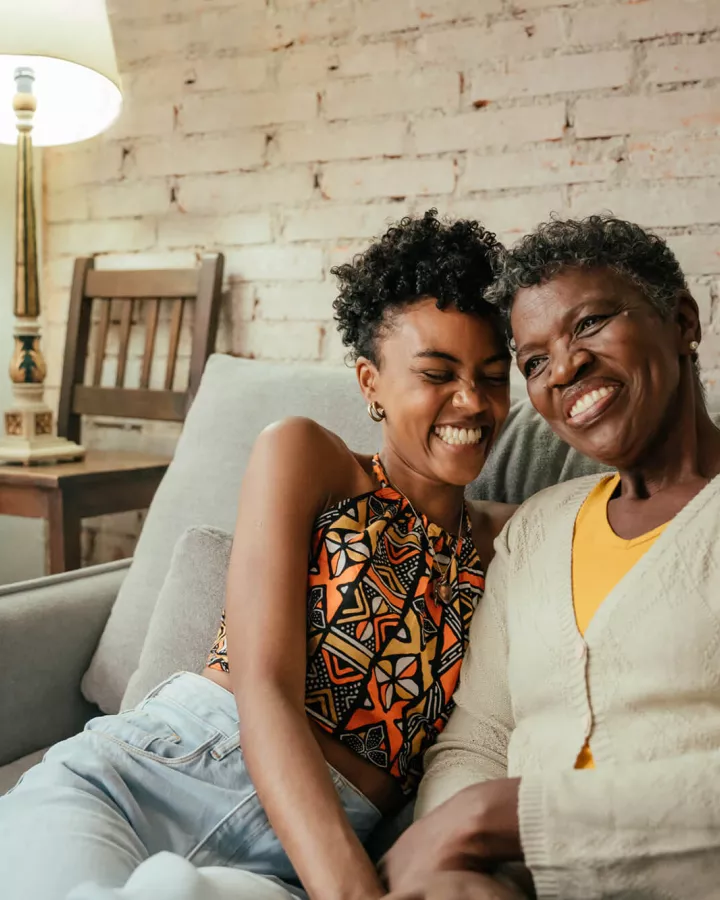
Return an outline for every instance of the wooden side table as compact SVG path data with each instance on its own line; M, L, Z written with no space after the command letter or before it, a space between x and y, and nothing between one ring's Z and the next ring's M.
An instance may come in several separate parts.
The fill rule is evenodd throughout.
M43 519L48 521L47 566L50 575L81 567L81 522L83 518L147 508L170 462L169 458L135 453L89 452L83 461L53 465L26 467L0 465L0 514Z

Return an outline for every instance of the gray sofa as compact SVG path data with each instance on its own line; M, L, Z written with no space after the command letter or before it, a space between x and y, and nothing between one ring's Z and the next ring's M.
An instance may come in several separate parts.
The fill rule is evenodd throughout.
M197 397L189 415L173 461L153 501L133 559L0 588L0 794L9 788L48 746L79 731L90 716L119 710L130 677L136 670L154 606L168 571L174 546L189 527L207 525L232 532L240 480L251 445L262 427L287 415L309 415L339 433L354 449L371 452L377 448L381 427L370 421L351 371L318 365L290 366L249 361L218 355L210 359ZM513 405L509 423L480 479L470 488L470 495L518 502L548 484L593 471L597 468L559 442L524 401ZM172 656L173 646L162 648Z

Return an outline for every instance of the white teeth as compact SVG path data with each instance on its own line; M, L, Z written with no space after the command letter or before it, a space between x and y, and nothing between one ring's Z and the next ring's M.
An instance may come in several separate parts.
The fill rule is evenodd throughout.
M449 426L436 426L433 430L436 435L447 444L454 445L471 445L479 443L483 437L483 428L473 429L460 428Z
M603 386L598 389L590 390L579 398L572 407L569 414L571 419L590 408L600 400L613 392L617 388Z

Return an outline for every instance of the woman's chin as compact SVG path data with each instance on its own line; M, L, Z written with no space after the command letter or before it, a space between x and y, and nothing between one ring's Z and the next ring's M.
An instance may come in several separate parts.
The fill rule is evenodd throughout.
M461 485L466 485L478 477L485 463L487 456L487 438L475 444L450 444L435 435L431 435L431 447L434 457L438 459L443 476L443 480L450 484Z

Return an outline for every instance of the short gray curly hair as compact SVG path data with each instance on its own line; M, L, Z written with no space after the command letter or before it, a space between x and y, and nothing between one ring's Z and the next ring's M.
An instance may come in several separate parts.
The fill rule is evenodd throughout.
M499 250L496 257L496 278L485 294L485 298L494 303L508 316L517 292L522 288L542 284L567 268L609 268L636 285L662 318L667 319L677 307L678 293L687 290L687 282L676 258L664 240L637 225L610 215L593 215L583 219L554 219L540 225L534 232L524 237L512 250Z

